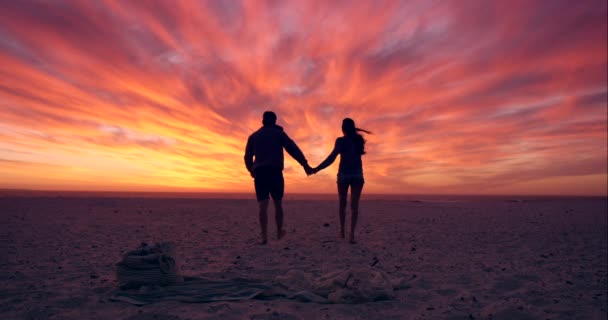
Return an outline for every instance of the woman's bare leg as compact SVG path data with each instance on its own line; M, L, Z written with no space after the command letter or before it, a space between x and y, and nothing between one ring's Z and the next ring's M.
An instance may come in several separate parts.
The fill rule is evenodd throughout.
M351 220L350 239L350 243L356 243L355 238L355 230L358 218L359 206L359 202L363 186L363 184L352 184L351 187Z
M339 204L339 208L340 230L340 236L343 240L345 237L345 232L344 228L345 224L345 220L347 200L347 197L349 185L347 184L342 184L338 183Z

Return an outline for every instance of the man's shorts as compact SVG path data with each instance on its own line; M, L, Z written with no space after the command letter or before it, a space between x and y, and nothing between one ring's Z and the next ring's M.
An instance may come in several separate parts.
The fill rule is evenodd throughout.
M273 167L263 167L255 169L254 174L254 182L257 200L260 201L269 199L269 194L275 200L282 200L284 193L284 181L281 168Z
M339 174L337 177L337 183L343 185L363 185L364 183L364 179L362 174Z

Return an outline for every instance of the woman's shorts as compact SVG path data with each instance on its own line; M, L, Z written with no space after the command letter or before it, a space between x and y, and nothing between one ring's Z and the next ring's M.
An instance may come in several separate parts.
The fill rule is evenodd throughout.
M340 184L357 185L364 184L364 178L362 174L341 174L337 176L337 183Z

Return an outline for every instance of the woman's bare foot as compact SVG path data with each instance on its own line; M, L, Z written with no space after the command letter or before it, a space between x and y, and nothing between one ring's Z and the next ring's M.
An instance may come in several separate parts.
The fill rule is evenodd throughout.
M356 244L357 242L355 240L354 235L351 235L350 238L349 243L352 244Z
M286 234L285 230L283 229L281 229L281 230L277 232L277 239L279 240L283 238Z
M267 236L262 234L261 236L261 240L259 244L262 245L266 245L268 242Z

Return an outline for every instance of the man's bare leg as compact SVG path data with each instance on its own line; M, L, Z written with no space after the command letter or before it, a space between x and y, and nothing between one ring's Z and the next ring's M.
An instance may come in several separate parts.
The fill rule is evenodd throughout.
M346 214L347 196L349 185L347 184L338 184L339 204L339 209L340 231L340 238L344 239L345 237L345 218Z
M352 184L351 187L351 219L350 242L352 244L356 243L355 238L355 230L358 218L359 202L363 186L363 184Z
M280 200L274 200L275 212L275 217L277 232L277 239L281 240L280 239L285 236L285 232L283 228L283 214L282 201Z
M267 198L266 200L262 200L258 201L259 207L259 221L261 229L261 244L267 244L268 240L267 235L267 212L269 200Z

